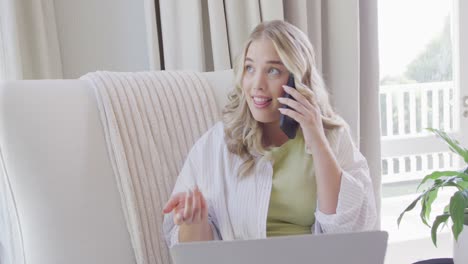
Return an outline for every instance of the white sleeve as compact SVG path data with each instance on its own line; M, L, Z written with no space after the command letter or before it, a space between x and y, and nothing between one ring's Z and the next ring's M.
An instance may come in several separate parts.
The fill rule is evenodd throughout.
M336 213L328 215L320 211L318 205L315 213L316 221L314 233L325 233L348 232L368 230L375 228L376 216L376 207L373 188L366 159L354 145L350 134L345 127L339 129L336 138L335 153L337 161L342 170L340 189L337 206Z
M201 138L191 150L178 176L172 195L180 192L184 192L193 187L197 183L201 190L205 189L199 184L200 180L195 177L204 177L199 168L204 156L202 152L207 150L204 143L205 138ZM164 216L163 231L168 247L170 248L179 242L179 226L174 223L173 218L173 212ZM217 222L213 208L209 199L205 196L208 209L208 220L213 232L213 236L215 240L221 240L217 226Z

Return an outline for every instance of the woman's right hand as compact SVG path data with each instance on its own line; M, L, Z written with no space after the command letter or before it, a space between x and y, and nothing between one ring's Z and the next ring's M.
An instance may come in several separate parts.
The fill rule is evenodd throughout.
M195 188L186 192L177 193L170 198L163 210L163 214L174 212L173 217L174 223L180 226L179 235L179 242L204 241L213 240L213 234L210 226L208 222L208 213L206 201L203 195L196 185Z
M174 223L180 226L183 225L193 225L197 226L199 225L206 226L208 223L208 212L205 198L196 185L195 188L186 192L181 192L173 195L169 200L163 209L163 213L166 214L174 212L173 217Z

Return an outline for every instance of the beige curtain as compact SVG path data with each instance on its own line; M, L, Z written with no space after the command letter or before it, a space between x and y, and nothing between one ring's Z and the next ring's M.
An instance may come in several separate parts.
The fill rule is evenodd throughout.
M283 19L297 26L308 34L317 54L318 66L322 71L328 87L332 95L332 102L338 112L350 125L355 141L368 160L375 187L378 207L380 211L380 188L381 182L380 139L378 81L377 0L282 0L261 0L257 1L247 0L194 0L190 1L178 0L148 0L159 14L146 21L153 34L149 37L152 43L154 69L209 71L230 69L234 59L251 30L261 21L276 19Z
M3 155L0 148L0 264L6 263L25 264L25 259L21 229L19 223L18 212L15 210L16 206L12 191L10 182L7 176Z
M193 0L189 1L183 0L145 0L146 9L148 41L151 69L156 70L164 69L169 70L185 70L208 71L230 69L235 58L250 31L259 23L264 20L283 19L283 0L261 0L257 1L247 0Z
M380 121L379 82L378 33L377 0L361 0L359 5L360 17L360 71L359 75L360 79L359 89L360 97L358 121L359 127L360 146L361 150L368 159L371 173L379 176L374 178L374 187L377 191L376 195L379 199L376 200L379 213L381 209L381 170ZM379 219L377 228L380 228L380 212Z
M43 0L39 1L23 0L0 0L0 79L14 80L27 79L62 78L62 69L59 45L57 34L57 28L55 22L55 13L53 0Z

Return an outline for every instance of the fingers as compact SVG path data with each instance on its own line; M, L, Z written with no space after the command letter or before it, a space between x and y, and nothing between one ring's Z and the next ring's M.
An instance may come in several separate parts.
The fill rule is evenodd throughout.
M285 85L283 85L283 87L286 93L290 94L296 101L305 106L311 105L311 102L302 94L296 89L290 87Z
M180 225L184 224L183 215L183 209L179 209L174 212L173 220L176 225Z
M295 99L283 98L278 98L278 101L283 104L288 106L294 111L282 110L280 108L280 112L292 118L298 122L304 121L308 124L307 120L315 116L322 116L320 107L316 101L316 97L312 90L306 88L298 87L298 89L295 89L288 86L283 86L284 90L291 95Z
M281 108L277 109L283 114L288 116L292 118L299 123L302 123L303 119L304 116L299 113L295 111L290 109Z
M179 203L177 203L171 200L178 200L173 196L166 206L163 212L170 212L174 209L174 214L173 219L175 224L179 225L186 224L188 225L201 223L203 221L207 218L207 209L206 202L201 192L196 185L195 188L184 193L177 194Z
M292 109L298 112L303 113L307 112L307 110L303 105L292 99L282 97L278 97L280 98L277 98L280 103L288 106Z
M317 100L316 94L309 88L305 86L304 87L300 87L297 89L307 100L313 104L316 104Z
M183 215L183 219L185 223L186 221L188 224L192 222L193 212L192 210L193 206L193 194L192 190L188 190L187 193L185 201L185 207Z
M201 211L200 214L202 220L207 219L208 217L208 210L206 201L202 193L200 192Z
M311 89L310 89L305 86L304 87L300 86L297 87L297 89L292 88L284 85L283 87L286 92L290 94L295 99L292 101L296 101L300 103L300 105L304 106L304 108L298 108L297 105L294 109L304 114L307 112L315 112L320 111L321 114L320 108L315 94ZM286 104L292 108L294 107L289 104ZM282 103L281 99L280 102Z
M166 214L171 212L177 207L180 202L184 197L185 193L177 193L169 199L169 200L166 204L163 209L163 213Z
M194 191L193 208L193 215L192 222L195 223L199 223L201 220L201 193L198 189L197 186Z

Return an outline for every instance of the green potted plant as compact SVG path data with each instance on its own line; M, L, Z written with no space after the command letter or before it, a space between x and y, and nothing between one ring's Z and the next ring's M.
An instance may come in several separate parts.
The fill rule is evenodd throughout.
M468 166L463 171L435 171L424 177L418 187L418 190L423 184L433 183L423 191L400 215L397 221L399 226L405 213L412 210L420 200L421 208L420 217L423 223L431 228L431 235L433 243L437 248L437 232L441 224L447 225L450 218L452 224L451 228L454 239L454 257L455 263L468 263L468 227ZM433 202L437 199L437 195L440 189L450 187L456 188L456 192L451 197L449 202L442 213L436 217L431 225L428 223ZM462 147L458 141L452 138L444 132L436 129L428 128L427 130L431 131L447 143L451 151L461 156L467 166L468 164L468 149Z

